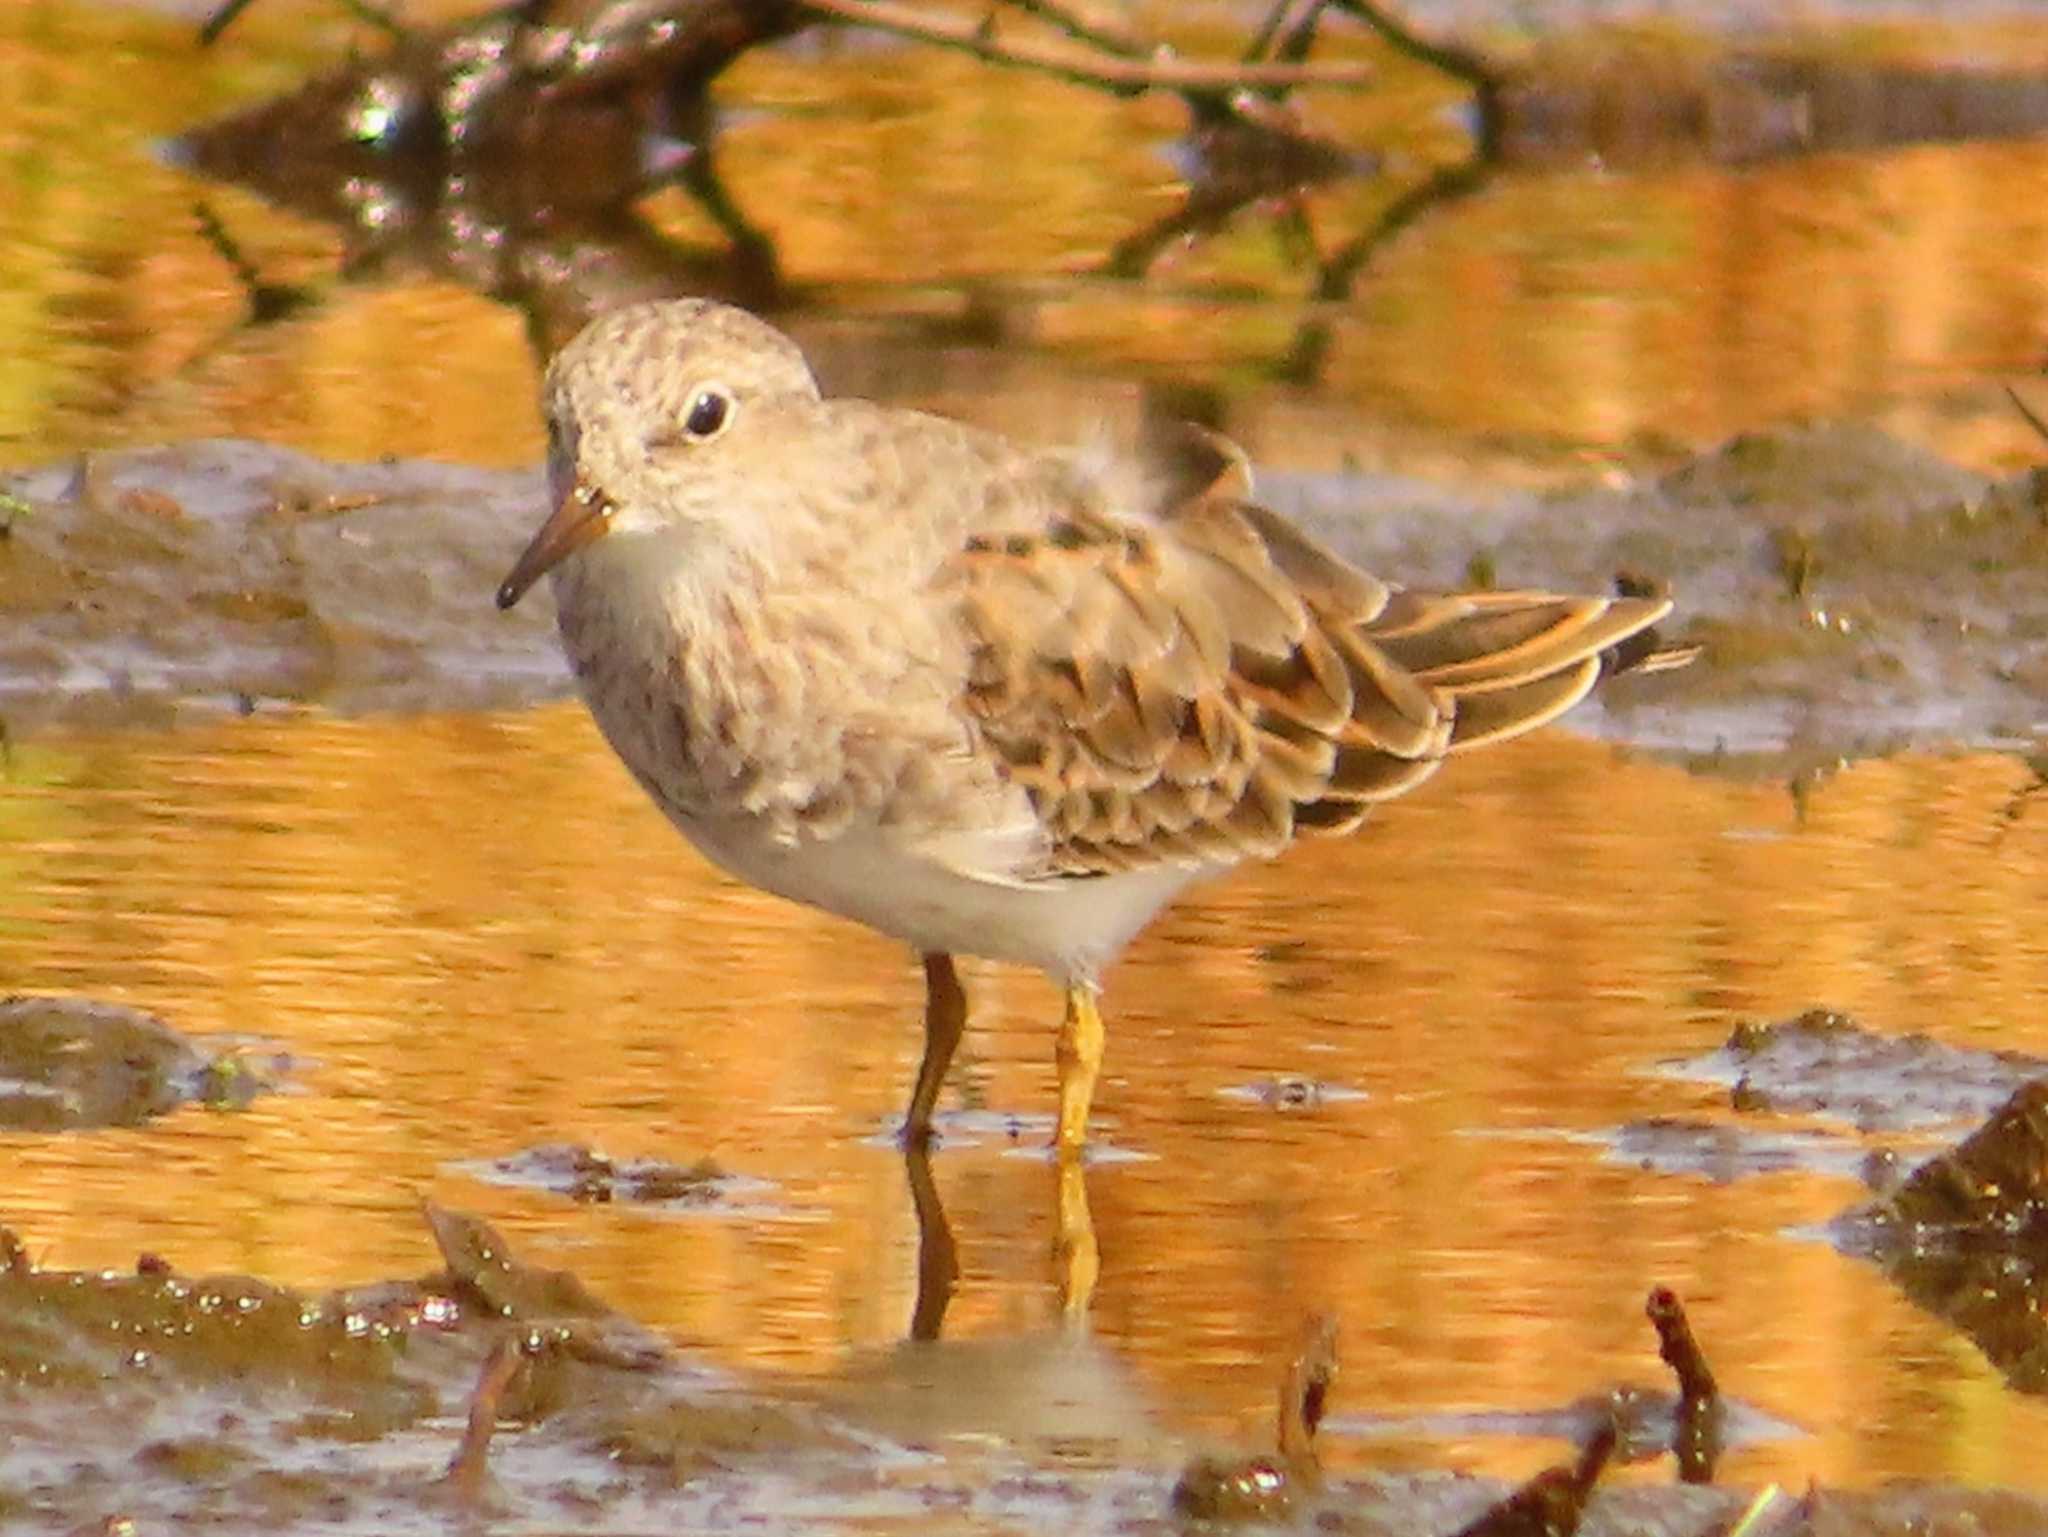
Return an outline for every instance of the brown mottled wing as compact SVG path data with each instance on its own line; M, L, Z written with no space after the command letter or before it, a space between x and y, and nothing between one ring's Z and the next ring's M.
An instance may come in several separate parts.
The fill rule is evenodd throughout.
M1433 594L1398 591L1330 554L1275 514L1231 496L1228 477L1217 494L1197 498L1154 522L1119 519L1077 497L1033 532L973 537L948 570L974 647L965 710L1031 800L1048 833L1054 872L1090 875L1160 863L1218 863L1277 852L1301 829L1335 833L1355 827L1374 805L1430 776L1446 753L1515 735L1553 718L1585 695L1601 672L1601 653L1668 612L1668 600L1514 593Z

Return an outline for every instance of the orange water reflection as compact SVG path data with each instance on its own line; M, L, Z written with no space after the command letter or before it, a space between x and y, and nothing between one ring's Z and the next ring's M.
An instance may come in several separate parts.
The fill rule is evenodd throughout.
M1111 1051L1096 1124L1150 1161L1097 1166L1089 1178L1104 1264L1094 1326L1174 1407L1167 1422L1221 1432L1267 1414L1271 1372L1304 1310L1334 1309L1345 1330L1339 1412L1552 1405L1618 1377L1662 1380L1640 1301L1653 1281L1680 1289L1730 1391L1815 1429L1818 1439L1738 1452L1725 1476L1857 1483L1920 1474L2036 1485L2047 1415L1868 1269L1780 1232L1854 1199L1849 1184L1793 1174L1722 1187L1620 1167L1557 1135L1651 1114L1723 1114L1718 1093L1642 1076L1644 1066L1718 1042L1734 1020L1828 1002L1890 1029L2048 1053L2048 946L2034 921L2048 868L2048 802L2014 800L2032 776L2007 757L1913 758L1854 767L1795 804L1780 786L1730 784L1555 733L1457 766L1351 843L1318 845L1199 893L1145 935L1111 980ZM144 1130L0 1142L4 1212L50 1265L127 1265L138 1251L313 1286L430 1268L420 1195L485 1212L543 1262L574 1265L608 1300L723 1359L811 1380L907 1327L916 1235L900 1161L867 1139L900 1112L916 1056L917 973L887 941L735 887L697 862L644 805L573 706L523 716L346 722L306 715L155 735L51 736L16 745L0 816L0 980L135 1002L194 1032L253 1032L305 1058L295 1089L237 1115L191 1111ZM944 1151L935 1164L964 1264L948 1334L991 1334L1049 1320L1050 1168L988 1146ZM454 1164L573 1138L622 1154L702 1155L776 1182L765 1215L680 1219L479 1184ZM1054 992L1038 978L980 965L968 974L978 1009L953 1092L1005 1112L1049 1109ZM1349 1443L1341 1461L1529 1470L1553 1448L1478 1440ZM1275 1073L1308 1073L1370 1097L1286 1114L1220 1092Z
M1257 210L1135 283L1084 280L1119 243L1175 204L1185 187L1165 149L1186 127L1173 101L1123 102L928 50L836 52L814 44L752 54L718 83L730 120L720 151L737 200L774 238L793 286L823 307L912 322L960 314L969 294L991 295L1022 341L1001 393L1098 396L1097 372L1212 388L1263 458L1319 468L1341 463L1566 470L1701 446L1793 416L1870 417L1970 464L2010 470L2037 458L2037 443L1997 390L1997 376L2035 373L2048 299L2041 143L1928 145L1736 167L1697 165L1508 175L1418 221L1373 257L1342 304L1310 305L1313 282ZM189 20L57 0L0 9L0 52L28 84L0 100L0 292L17 295L16 347L0 386L0 463L104 445L225 434L260 436L342 458L412 455L519 464L540 451L524 328L512 308L396 260L368 283L345 278L342 234L188 178L151 155L149 141L257 99L346 50L353 24L324 0L269 0L212 51L196 49ZM1324 257L1373 230L1390 206L1467 153L1462 91L1336 27L1325 46L1371 57L1385 78L1371 93L1318 95L1313 120L1346 142L1384 153L1389 171L1316 189L1307 206ZM2038 67L2048 28L2018 17L1994 24L1897 23L1892 54L1993 70ZM192 212L199 201L217 212L267 283L300 290L305 307L273 325L247 325L250 298ZM1276 388L1306 322L1328 327L1328 365L1312 388ZM716 247L705 216L674 194L655 200L649 216L685 248ZM951 392L941 376L893 365L880 386L919 399ZM475 6L438 0L421 10L473 14ZM1837 46L1851 59L1871 41L1848 35Z

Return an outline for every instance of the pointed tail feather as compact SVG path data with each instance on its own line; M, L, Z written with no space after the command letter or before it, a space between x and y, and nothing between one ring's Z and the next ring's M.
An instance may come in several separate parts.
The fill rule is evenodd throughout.
M1652 626L1671 611L1671 599L1662 596L1578 597L1529 592L1490 592L1458 595L1401 594L1376 621L1360 628L1359 637L1446 700L1453 717L1448 750L1454 752L1511 738L1550 722L1584 698L1606 672L1678 664L1678 654L1660 648Z

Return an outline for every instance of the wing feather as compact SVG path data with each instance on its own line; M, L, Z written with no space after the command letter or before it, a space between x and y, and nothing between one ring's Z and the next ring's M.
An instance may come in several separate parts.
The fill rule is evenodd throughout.
M1425 593L1399 590L1342 560L1276 514L1251 502L1241 456L1218 439L1220 473L1187 501L1149 516L1116 516L1069 473L1049 480L1058 495L1008 497L1003 512L1024 526L972 536L941 577L956 596L972 654L962 710L1029 796L1046 833L1052 873L1103 874L1165 862L1197 866L1274 853L1301 832L1349 832L1378 804L1428 779L1447 754L1511 737L1554 718L1589 693L1618 647L1670 611L1669 599L1515 592Z

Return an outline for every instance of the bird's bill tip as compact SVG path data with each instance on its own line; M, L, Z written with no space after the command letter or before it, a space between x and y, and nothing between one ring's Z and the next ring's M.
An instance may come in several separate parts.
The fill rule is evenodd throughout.
M608 504L601 498L574 491L563 497L528 544L496 591L495 602L500 610L510 610L541 577L568 556L596 540L608 530Z

